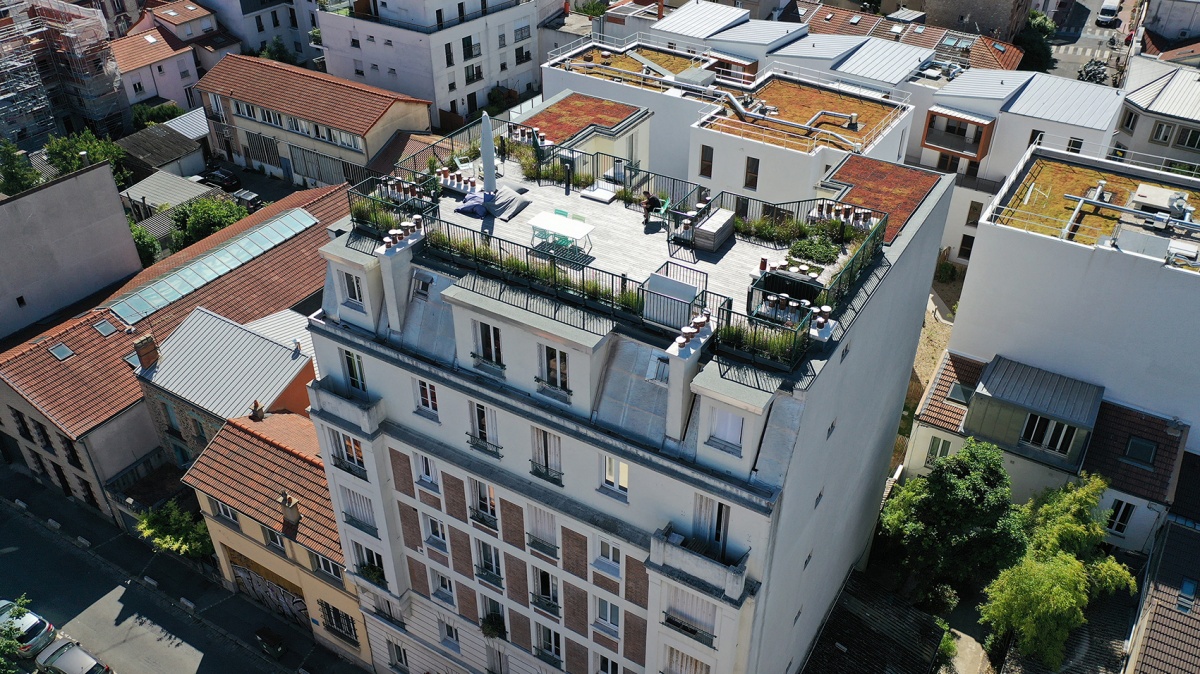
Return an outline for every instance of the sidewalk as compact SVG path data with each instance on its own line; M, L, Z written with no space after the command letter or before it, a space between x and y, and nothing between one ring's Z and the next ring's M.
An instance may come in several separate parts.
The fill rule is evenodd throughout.
M19 508L22 502L27 514L44 523L51 519L59 525L58 532L68 541L80 547L87 545L89 552L121 574L157 591L163 599L193 614L202 623L276 666L282 672L306 671L312 674L361 674L363 670L315 642L311 634L288 622L242 595L232 593L172 555L155 551L144 542L126 533L86 505L71 503L55 489L46 487L31 478L0 465L0 502ZM254 633L265 625L282 637L287 650L279 661L267 660L259 648Z

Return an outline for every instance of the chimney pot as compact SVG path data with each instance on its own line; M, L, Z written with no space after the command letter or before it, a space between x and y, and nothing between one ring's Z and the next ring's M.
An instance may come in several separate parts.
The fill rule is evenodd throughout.
M287 493L286 489L281 489L280 496L276 501L280 504L285 524L293 526L298 525L301 519L301 515L299 511L299 501Z
M134 342L135 353L140 366L143 370L148 369L156 364L159 358L158 348L153 334L148 334Z
M265 410L258 400L254 400L251 409L250 418L255 421L262 421L265 417Z

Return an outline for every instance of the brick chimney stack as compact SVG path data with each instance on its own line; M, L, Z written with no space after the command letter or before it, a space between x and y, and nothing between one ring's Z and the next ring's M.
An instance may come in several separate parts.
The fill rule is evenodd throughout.
M279 504L280 502L285 524L293 528L298 525L301 519L301 515L298 507L299 501L287 493L286 489L282 489L280 493L280 497L276 499Z
M148 334L134 342L135 353L137 357L140 367L144 370L148 369L156 364L159 358L159 353L157 344L152 334Z

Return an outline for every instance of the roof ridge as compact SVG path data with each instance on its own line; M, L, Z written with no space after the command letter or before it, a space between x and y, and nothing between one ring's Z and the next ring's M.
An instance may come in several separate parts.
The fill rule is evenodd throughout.
M296 457L314 466L323 470L324 466L323 462L318 458L303 452L286 444L280 440L269 436L241 423L244 418L228 419L227 425L231 425L249 435L266 443L290 453Z
M204 307L196 307L192 313L201 312L212 316L246 333L266 342L272 346L277 347L290 353L294 351L294 348L270 338L248 327L247 325L240 323ZM183 324L192 317L189 315L172 333L173 336Z

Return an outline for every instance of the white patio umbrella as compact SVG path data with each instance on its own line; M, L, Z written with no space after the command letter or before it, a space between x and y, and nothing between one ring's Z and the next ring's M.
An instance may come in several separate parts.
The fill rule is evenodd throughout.
M481 126L481 159L483 174L483 189L485 193L492 193L496 191L495 149L491 120L487 112L483 112Z

